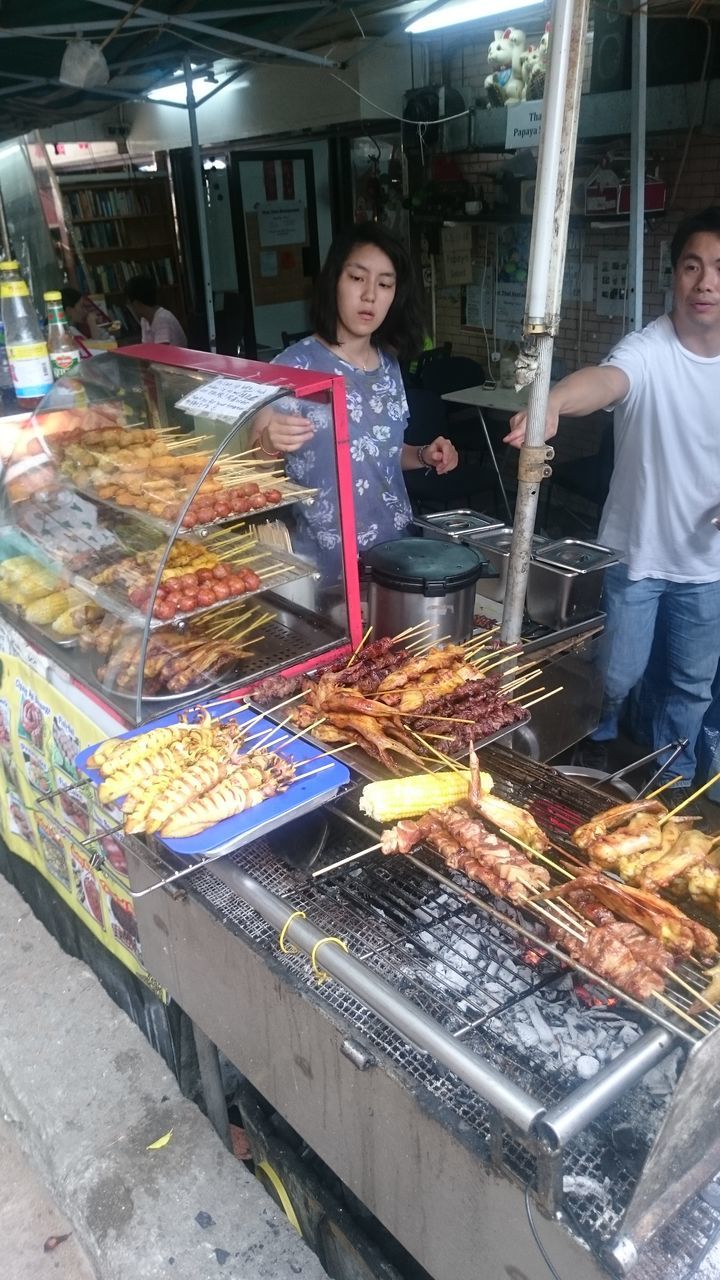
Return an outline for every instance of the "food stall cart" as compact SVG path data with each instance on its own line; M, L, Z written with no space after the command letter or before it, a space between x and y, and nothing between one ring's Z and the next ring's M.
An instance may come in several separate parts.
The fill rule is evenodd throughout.
M322 399L332 406L337 445L336 479L345 548L354 546L352 506L346 502L348 468L344 396L341 380L177 350L144 347L100 356L54 386L32 418L13 419L14 443L5 467L0 562L2 685L0 692L0 745L3 840L12 853L36 869L97 939L154 990L160 990L143 963L123 850L113 837L117 814L82 785L74 763L81 748L204 696L207 701L271 672L349 653L361 634L355 563L341 550L321 568L288 550L297 508L314 497L248 454L244 424L259 406L288 393ZM164 570L183 590L166 594L159 584Z
M438 648L417 623L404 634L369 640L360 620L342 380L157 348L98 358L76 384L63 380L24 431L5 476L6 512L0 582L5 631L2 765L9 797L6 842L34 863L102 939L112 937L156 990L170 995L433 1278L474 1276L480 1249L496 1274L533 1275L538 1237L564 1274L673 1277L680 1239L692 1260L716 1230L717 1214L698 1194L717 1166L718 1139L711 1085L719 1017L703 1000L704 974L686 958L668 979L608 970L602 955L585 953L587 923L572 927L572 907L545 907L527 892L553 892L574 875L569 831L600 808L603 801L528 758L490 743L500 733L529 733L524 680L548 654L544 674L579 636L545 632L541 648L498 652L496 634L483 618L468 643ZM297 396L323 396L334 411L337 485L344 537L334 565L314 563L290 550L298 504L312 500L281 475L257 478L257 456L248 452L243 427L258 406L290 390ZM422 771L435 759L457 799L469 783L446 753L464 753L467 736L483 741L481 764L507 807L488 819L496 835L436 799L442 831L390 823L362 794L363 778ZM298 740L315 772L346 770L308 818L282 806L266 824L264 806L292 796L298 775L277 788L277 767ZM253 730L256 777L222 793L244 810L193 807L224 784L215 774L187 793L187 775L224 743L220 766L245 770ZM530 820L547 833L533 853L534 826L508 844L505 825ZM168 732L161 759L147 764L151 731ZM424 813L438 783L426 776L421 783ZM200 762L182 753L205 732ZM687 1199L669 1241L662 1225ZM395 840L402 857L384 858L381 841ZM118 757L137 771L118 783ZM498 1227L509 1215L522 1224L511 1235Z

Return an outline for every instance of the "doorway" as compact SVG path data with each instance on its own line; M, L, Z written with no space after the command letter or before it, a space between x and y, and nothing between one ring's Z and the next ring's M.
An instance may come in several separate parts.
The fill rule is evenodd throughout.
M252 298L252 311L258 359L267 359L283 349L282 333L301 334L311 330L310 305L314 281L320 269L320 256L315 159L312 149L259 151L251 154L231 153L228 177L240 287Z

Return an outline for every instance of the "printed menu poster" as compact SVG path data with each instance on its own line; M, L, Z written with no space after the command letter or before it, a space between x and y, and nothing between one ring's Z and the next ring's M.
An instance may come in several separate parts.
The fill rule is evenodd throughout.
M96 937L133 972L143 979L162 999L166 994L144 968L123 848L115 838L118 809L100 806L95 788L78 774L73 763L78 751L100 740L104 734L24 659L4 652L0 654L0 830L9 850L33 865ZM104 856L100 866L95 865L99 854Z

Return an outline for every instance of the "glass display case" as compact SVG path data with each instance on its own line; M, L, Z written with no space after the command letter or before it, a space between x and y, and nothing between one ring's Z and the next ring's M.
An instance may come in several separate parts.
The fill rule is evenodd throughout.
M77 376L58 381L22 430L4 476L0 536L0 608L13 625L106 701L129 723L138 723L175 707L246 687L272 673L301 670L347 653L359 642L361 629L344 385L340 378L167 347L132 347L86 360ZM251 443L251 421L262 406L278 400L301 413L307 399L327 405L321 501L335 505L339 538L313 540L312 506L318 494L288 478L283 458L272 459Z

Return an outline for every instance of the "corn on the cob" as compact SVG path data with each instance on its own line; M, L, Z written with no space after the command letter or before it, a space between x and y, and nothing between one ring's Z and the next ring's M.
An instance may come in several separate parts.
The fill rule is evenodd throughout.
M28 622L38 625L49 625L66 610L68 592L60 590L33 601L24 608L25 617Z
M0 566L0 575L4 581L12 581L21 577L24 573L29 572L35 567L37 567L37 563L31 556L25 555L20 556L11 557L2 562Z
M470 774L466 769L461 772L443 772L422 774L370 783L364 787L359 803L359 808L372 819L382 823L408 817L416 817L431 810L453 805L468 798ZM482 790L486 791L492 789L493 781L489 774L482 773L480 778Z

